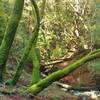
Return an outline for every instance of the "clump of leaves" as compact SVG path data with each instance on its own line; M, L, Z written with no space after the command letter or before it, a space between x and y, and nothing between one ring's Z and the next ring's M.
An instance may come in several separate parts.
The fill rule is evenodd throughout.
M96 61L94 62L96 63L92 62L88 65L90 70L97 74L100 74L100 60Z

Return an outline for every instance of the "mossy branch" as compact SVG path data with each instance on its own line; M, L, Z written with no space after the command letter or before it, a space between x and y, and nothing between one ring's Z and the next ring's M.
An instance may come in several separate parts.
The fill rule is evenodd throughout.
M89 54L79 60L78 60L72 64L68 66L62 70L57 71L48 76L42 80L35 84L31 86L25 91L24 90L23 94L31 92L34 96L35 95L37 94L51 84L55 81L62 78L63 77L67 75L79 67L85 63L89 61L100 57L100 51L98 50L97 50L94 52L95 51L91 52L90 56Z

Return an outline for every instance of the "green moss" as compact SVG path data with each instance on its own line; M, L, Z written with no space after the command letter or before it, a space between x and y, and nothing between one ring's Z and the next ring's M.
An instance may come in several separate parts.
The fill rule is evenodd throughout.
M1 43L4 35L5 27L5 16L4 11L3 2L0 0L0 45Z
M40 61L39 63L40 59L40 54L39 50L36 49L38 48L32 48L32 51L31 52L33 65L34 67L32 73L31 84L33 84L37 83L40 79Z
M14 6L11 16L6 28L3 40L2 41L0 48L0 81L2 81L3 71L4 71L6 62L8 58L9 52L13 42L17 28L20 20L23 8L24 2L24 0L16 0Z
M27 90L22 93L24 94L30 92L35 95L51 84L55 81L67 75L82 65L87 62L94 59L99 58L100 58L100 51L97 50L98 52L95 51L95 54L94 51L90 53L92 54L90 56L89 54L84 57L81 59L68 66L62 70L57 71L48 76L44 79L35 84L34 84L27 89Z
M7 84L14 85L16 84L22 73L24 67L24 63L28 56L32 48L33 45L35 47L37 41L39 29L40 24L40 20L39 11L37 5L34 0L32 0L32 3L35 10L36 16L36 21L37 23L31 38L30 39L26 47L25 48L25 49L22 56L21 60L18 65L14 76L12 80L8 81L7 80Z

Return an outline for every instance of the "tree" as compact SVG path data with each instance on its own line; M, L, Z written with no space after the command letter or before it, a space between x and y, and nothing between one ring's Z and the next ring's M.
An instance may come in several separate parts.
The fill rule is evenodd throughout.
M11 85L15 85L20 77L24 67L24 63L28 56L32 48L34 54L35 55L31 55L34 56L34 63L35 65L36 63L35 68L34 70L37 72L33 73L32 76L32 84L34 81L34 83L38 81L40 77L39 73L40 75L39 71L40 67L39 62L37 55L37 52L35 50L36 43L37 41L38 35L40 24L40 20L39 11L37 5L34 0L31 0L32 3L35 10L36 18L36 23L37 23L34 29L34 31L31 38L30 39L26 47L25 48L24 52L22 56L21 60L18 65L14 76L13 79L7 81L6 83ZM33 50L32 47L33 45ZM34 75L35 73L35 76L34 77ZM35 77L36 77L37 78L33 78Z
M5 19L4 8L2 0L0 0L0 45L3 38L3 37L4 33L3 35L5 28Z
M8 57L10 49L12 45L15 35L18 25L18 24L20 20L23 8L24 2L24 0L16 0L14 6L11 16L6 28L4 37L1 44L0 49L0 82L4 81L3 80L3 74L5 67Z
M23 94L31 92L34 96L35 95L37 94L51 84L55 81L62 78L63 77L67 75L76 69L81 65L82 65L87 62L94 59L99 58L100 58L100 49L93 51L88 54L84 57L79 60L78 60L72 64L71 64L62 70L57 71L48 76L42 80L38 82L35 84L34 84L27 89L27 90L22 93Z

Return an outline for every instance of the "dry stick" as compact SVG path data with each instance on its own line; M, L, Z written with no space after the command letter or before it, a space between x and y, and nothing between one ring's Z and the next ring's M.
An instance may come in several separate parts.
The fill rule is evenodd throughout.
M62 88L67 89L64 91L70 91L71 90L84 92L85 91L96 90L100 90L100 84L99 86L95 86L94 88L94 86L90 87L91 86L86 87L88 86L84 87L83 86L81 87L75 87L74 85L74 87L70 85L65 84L58 82L54 82L55 84Z
M70 57L70 54L68 57L56 59L57 60L53 60L49 62L43 63L39 63L43 66L47 66L54 65L60 63L62 63L66 61L72 60L76 55L75 54L77 53L73 53ZM90 51L85 51L84 53L82 52L83 53L82 56L88 53ZM79 55L79 53L82 53L80 52L76 54Z

